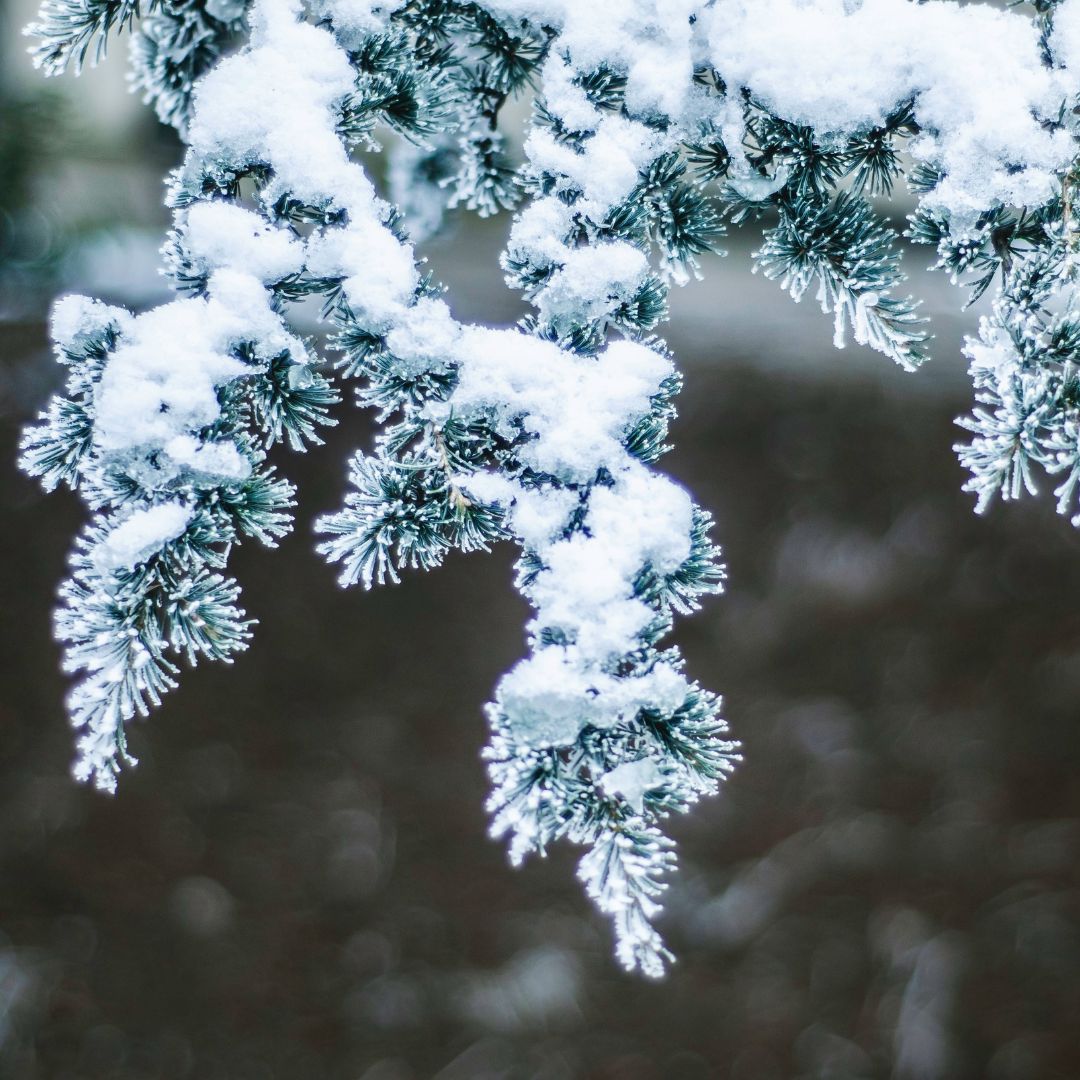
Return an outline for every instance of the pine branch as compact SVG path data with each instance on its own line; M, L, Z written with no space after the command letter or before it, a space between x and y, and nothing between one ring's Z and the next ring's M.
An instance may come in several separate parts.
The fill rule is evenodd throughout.
M911 297L901 300L886 294L906 279L899 269L899 255L894 246L896 235L879 221L867 201L843 192L831 205L804 198L780 203L780 224L765 232L765 242L754 258L766 277L777 281L798 302L816 280L818 288L816 297L824 313L834 313L834 344L839 348L844 346L845 329L849 327L857 343L877 349L910 371L927 359L922 346L927 337Z
M1080 59L1054 27L1056 2L988 20L964 5L700 3L686 22L637 1L593 11L543 0L511 19L502 5L445 0L370 5L328 0L191 0L47 0L33 32L36 62L51 75L102 56L110 33L135 28L134 82L191 144L168 189L174 216L164 264L180 298L138 316L77 297L58 304L52 331L68 383L23 437L21 466L48 487L77 488L90 512L56 618L66 668L79 676L68 705L80 733L76 776L111 791L128 755L126 727L176 685L180 661L229 660L248 645L252 626L225 571L232 546L249 537L271 546L291 529L294 491L265 461L271 445L316 446L340 396L310 340L295 333L294 304L320 308L339 373L379 423L373 448L354 455L344 508L321 519L322 553L340 565L342 583L371 587L508 538L519 546L516 585L532 606L527 656L501 679L489 708L492 833L507 837L514 864L562 839L586 847L578 872L589 896L613 920L620 962L655 977L672 958L653 926L675 857L661 823L715 792L739 759L714 695L686 677L678 651L662 645L676 618L722 590L725 573L708 514L653 466L665 451L682 379L656 331L668 316L668 289L703 273L728 217L738 225L769 218L756 266L798 300L812 287L837 329L913 370L925 359L926 332L914 300L893 295L904 279L894 234L867 196L888 196L903 173L918 202L908 236L938 246L939 266L979 296L994 288L994 309L967 345L978 406L959 423L974 437L958 449L979 508L1035 490L1039 470L1057 479L1058 510L1080 525L1080 314L1077 309L1076 126L1070 102L1053 100ZM457 322L407 239L436 227L447 205L489 214L519 205L501 267L533 309L515 328L493 329ZM403 138L390 173L399 208L382 201L353 150L378 150L383 130ZM822 82L806 39L823 32L859 88L845 99ZM505 105L526 94L533 102L522 163L499 130ZM970 53L990 57L982 80L956 80Z
M70 66L78 75L92 47L91 63L96 64L104 57L111 32L130 31L136 19L157 9L159 0L148 0L145 10L140 10L140 0L44 0L35 21L26 27L25 34L40 40L30 49L34 64L50 76L62 75Z

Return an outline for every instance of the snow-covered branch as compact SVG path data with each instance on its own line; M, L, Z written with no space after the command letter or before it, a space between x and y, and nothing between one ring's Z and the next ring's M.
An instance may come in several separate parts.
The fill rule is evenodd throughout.
M738 758L713 695L685 676L678 651L662 644L676 613L690 612L725 579L707 513L653 465L664 451L681 379L656 330L667 317L669 288L699 274L730 221L767 220L756 266L798 300L812 288L842 347L847 333L911 370L926 360L927 331L903 285L899 247L878 202L905 173L920 202L909 235L938 246L942 266L981 292L998 283L993 311L968 349L981 407L964 423L976 436L961 452L980 504L1033 489L1033 468L1061 475L1060 508L1072 514L1080 466L1074 211L1080 0L1039 3L1034 16L976 5L900 0L496 0L480 4L447 0L256 0L251 7L199 0L138 9L122 0L47 0L35 27L38 61L55 74L122 28L135 31L136 82L190 145L169 189L175 216L165 266L181 298L138 316L79 297L58 303L52 327L69 386L24 438L23 465L47 484L78 487L94 515L77 548L57 623L69 670L82 673L69 705L80 734L77 774L111 791L126 750L125 723L155 706L176 681L178 657L228 659L252 636L234 581L222 574L232 545L247 536L271 544L291 527L292 488L265 463L269 445L312 446L340 396L314 345L296 334L291 306L318 296L338 370L381 423L374 447L356 453L343 509L322 519L323 550L347 584L395 581L403 568L435 568L451 548L474 551L506 538L520 546L517 585L533 606L528 656L504 676L489 707L493 832L508 836L514 862L564 836L587 847L578 872L589 894L614 920L622 963L657 976L670 956L651 923L675 857L661 822L715 790ZM419 266L408 236L411 207L433 228L441 203L487 213L518 206L501 265L534 312L512 329L462 324ZM408 141L390 170L402 207L383 201L353 151L376 148L382 128ZM534 98L522 163L511 161L499 120L506 101L524 93ZM249 26L247 45L223 56Z

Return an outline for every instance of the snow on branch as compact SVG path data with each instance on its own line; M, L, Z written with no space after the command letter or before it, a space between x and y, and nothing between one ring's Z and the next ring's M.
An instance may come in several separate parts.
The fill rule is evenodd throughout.
M897 238L879 201L904 175L920 201L908 235L937 245L943 269L997 299L968 350L980 405L963 423L975 436L960 452L980 506L1033 489L1035 468L1060 476L1059 509L1074 513L1080 450L1074 215L1080 0L1039 3L1034 16L976 5L900 0L561 0L255 1L189 0L139 9L120 0L47 0L35 27L39 63L56 74L120 28L135 30L135 81L190 145L169 186L175 222L164 252L178 299L139 316L80 297L57 303L52 332L69 385L24 437L22 465L46 484L78 487L91 510L56 621L68 669L79 675L69 706L80 735L76 775L111 791L127 754L126 726L176 684L179 659L230 659L252 636L236 582L223 574L232 545L250 536L270 545L291 527L292 488L265 463L270 445L314 446L347 379L381 424L373 448L354 454L344 507L320 521L322 552L339 567L341 582L371 587L508 538L520 548L516 584L532 605L528 655L503 677L489 706L492 833L508 837L514 863L564 837L586 848L578 874L589 896L613 919L621 963L656 977L671 957L653 925L675 856L662 822L715 790L739 758L713 695L685 675L679 651L663 643L674 619L721 590L725 576L707 512L653 466L664 450L682 378L656 331L668 316L668 289L698 275L729 223L767 222L755 266L798 300L812 289L842 346L848 334L911 370L927 359L927 330L904 284ZM533 311L512 329L462 324L417 262L408 233L436 227L445 205L486 213L516 207L501 266ZM390 172L400 207L382 199L353 151L378 149L382 131L402 137ZM292 306L319 297L337 378L293 325ZM519 162L499 129L505 102L527 93L534 108Z

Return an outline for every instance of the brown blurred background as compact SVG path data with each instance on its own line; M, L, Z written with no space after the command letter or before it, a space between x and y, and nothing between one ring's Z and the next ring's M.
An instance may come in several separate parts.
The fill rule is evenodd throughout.
M729 592L676 630L694 676L721 692L746 760L722 795L673 825L683 863L662 925L680 961L659 984L624 976L613 962L608 928L579 892L570 849L514 872L485 832L482 706L500 674L523 653L524 605L512 589L512 551L451 558L443 569L370 594L342 592L313 550L312 517L339 504L348 450L370 439L368 419L345 406L326 448L280 461L301 489L298 529L277 551L243 548L232 564L259 625L252 649L232 667L201 667L130 740L140 762L112 800L75 784L50 607L83 509L72 495L44 496L13 468L18 431L58 382L43 323L51 295L72 289L140 307L164 295L155 255L166 224L160 180L180 148L122 88L123 49L82 83L41 84L13 33L27 13L8 4L0 73L0 553L3 603L0 633L0 1077L81 1080L412 1080L653 1080L835 1078L839 1080L1072 1080L1080 1075L1080 538L1043 498L973 516L950 445L960 436L951 419L970 404L958 339L976 320L944 281L924 273L928 252L907 256L938 335L930 367L908 376L865 349L832 350L830 321L749 273L749 237L706 267L706 280L675 295L669 338L688 377L666 467L714 511L731 572ZM506 323L519 312L495 265L507 222L456 221L427 251L460 317Z

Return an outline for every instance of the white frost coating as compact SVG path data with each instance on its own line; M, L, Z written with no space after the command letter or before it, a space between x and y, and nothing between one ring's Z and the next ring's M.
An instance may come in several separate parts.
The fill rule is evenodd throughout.
M166 543L177 538L185 531L192 515L192 509L183 503L173 501L138 510L110 532L94 550L93 559L102 570L131 569L144 562L159 551Z
M601 785L606 794L622 797L637 814L643 811L644 797L647 792L655 789L664 783L664 776L653 758L643 758L637 760L624 762L602 776Z
M300 270L303 260L303 244L283 229L273 227L257 214L232 204L219 201L195 203L188 209L186 220L186 246L188 251L200 260L204 268L212 270L228 266L238 267L265 283L279 281Z

